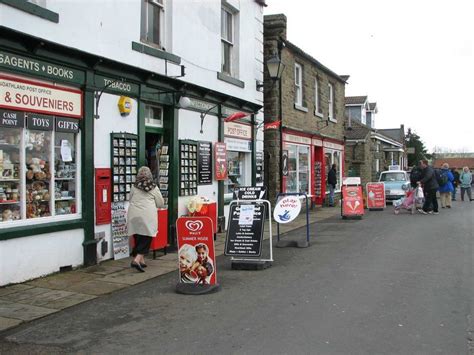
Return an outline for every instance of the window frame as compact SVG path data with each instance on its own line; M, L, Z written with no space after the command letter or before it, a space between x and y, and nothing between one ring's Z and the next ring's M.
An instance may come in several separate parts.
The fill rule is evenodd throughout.
M166 0L143 0L142 5L141 33L140 40L142 42L153 47L164 50L165 48L165 28ZM159 43L155 43L154 41L149 39L149 29L150 25L148 21L149 18L148 13L149 6L155 6L160 8L159 28L158 39Z
M145 107L144 108L144 115L145 127L159 128L163 128L164 109L162 106L145 102L144 103ZM148 117L149 107L159 109L161 113L160 118L160 122L159 124L149 123L146 122L147 119L156 119L153 117Z
M294 102L296 106L304 107L303 106L303 66L300 64L295 62L294 67L294 81L295 93ZM299 72L299 77L297 74L297 69ZM297 83L297 79L299 79L299 84Z
M233 76L234 72L234 63L233 56L235 40L235 12L223 4L222 3L221 10L221 72L230 76ZM228 70L225 70L225 49L227 45L229 49L228 59L229 57ZM224 29L226 29L226 35L224 38ZM227 20L224 24L224 19L225 17ZM230 37L229 34L229 24L230 26ZM224 18L223 13L227 14ZM228 21L230 17L230 22Z
M335 100L334 96L335 89L334 91L334 86L332 83L328 83L328 120L332 122L337 122L337 120L335 117Z
M311 152L311 147L307 145L302 144L290 143L285 143L285 147L284 150L288 151L288 159L290 159L290 147L294 147L296 154L296 163L295 170L288 170L288 175L286 178L285 184L284 186L285 192L296 192L305 193L309 195L311 194L312 175L311 173L312 165L311 161L312 157ZM308 161L307 171L303 172L300 168L300 149L304 149L302 148L307 149ZM288 187L288 180L291 172L296 172L296 191L290 191ZM300 173L306 173L308 177L307 181L308 187L308 191L302 191L301 186Z
M315 107L314 114L319 117L322 118L323 118L323 113L321 110L321 95L319 78L317 75L315 78L315 83L314 87L315 93L314 101Z

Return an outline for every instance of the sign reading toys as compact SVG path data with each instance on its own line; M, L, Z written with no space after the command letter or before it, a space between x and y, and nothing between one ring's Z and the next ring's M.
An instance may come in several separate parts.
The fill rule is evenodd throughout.
M227 155L226 144L221 142L218 142L214 144L215 156L215 176L216 180L226 180L227 178L228 173L227 166Z
M343 201L342 208L342 216L346 217L355 216L360 216L364 215L364 208L362 192L362 187L359 185L355 186L347 185L342 185L342 197Z
M380 183L369 183L366 185L367 199L367 207L371 210L378 210L386 208L385 191L384 183L382 182Z
M177 233L180 283L184 283L198 285L213 285L217 284L215 257L212 220L208 217L179 217L176 223Z
M42 83L0 75L0 86L2 89L0 95L0 108L7 108L38 113L44 113L53 115L77 118L82 118L82 92L78 90L60 87Z

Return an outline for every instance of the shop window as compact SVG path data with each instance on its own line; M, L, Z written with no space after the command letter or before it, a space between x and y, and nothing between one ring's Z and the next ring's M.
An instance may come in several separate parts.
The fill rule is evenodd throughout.
M145 0L142 4L142 13L141 40L149 44L151 44L163 49L164 45L164 17L165 7L164 0Z
M325 152L325 167L326 177L333 164L337 164L336 165L337 178L336 191L339 191L341 187L342 179L342 156L341 152L336 150L326 149ZM328 194L329 188L326 189L326 190Z
M145 125L149 127L163 127L163 111L162 107L150 105L145 105Z
M286 179L286 192L294 192L309 193L310 175L310 163L309 165L310 158L309 151L309 147L305 146L287 144L288 156L288 175Z
M234 15L232 11L226 6L222 6L221 11L221 45L222 53L221 68L221 72L232 76L233 72L233 67L234 35Z
M231 151L227 151L228 178L225 184L225 193L229 194L233 193L234 189L237 187L246 185L245 174L245 159L247 154L243 152Z
M43 130L39 127L22 128L16 127L1 127L0 132L0 227L21 224L21 220L57 220L54 216L74 215L78 212L79 192L78 156L79 128L78 120L51 116L27 114L27 120L34 116L38 121L47 122L47 130Z

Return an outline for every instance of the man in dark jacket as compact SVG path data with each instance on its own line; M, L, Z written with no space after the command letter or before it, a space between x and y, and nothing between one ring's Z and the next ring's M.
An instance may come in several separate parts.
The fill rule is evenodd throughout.
M328 182L330 192L329 197L329 204L332 208L334 205L334 192L336 187L337 181L337 179L336 164L333 164L329 172L328 171L327 184Z
M456 201L456 192L458 185L459 187L460 181L460 173L454 168L452 168L451 171L453 174L454 178L453 185L454 189L452 193L452 201Z
M439 187L434 169L428 165L428 161L425 160L420 161L420 166L422 170L421 178L418 182L419 185L420 183L423 187L425 198L425 202L422 209L418 209L419 212L423 214L439 214L438 209L438 203L436 193Z

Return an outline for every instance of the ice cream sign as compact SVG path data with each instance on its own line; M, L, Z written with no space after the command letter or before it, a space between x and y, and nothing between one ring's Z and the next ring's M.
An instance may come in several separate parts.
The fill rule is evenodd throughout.
M359 185L355 186L347 185L342 185L342 216L360 216L364 214L364 206L362 192L362 187Z
M276 222L284 224L288 223L294 220L299 214L301 210L301 203L300 199L296 196L287 196L280 199L277 203L274 210L273 216Z

